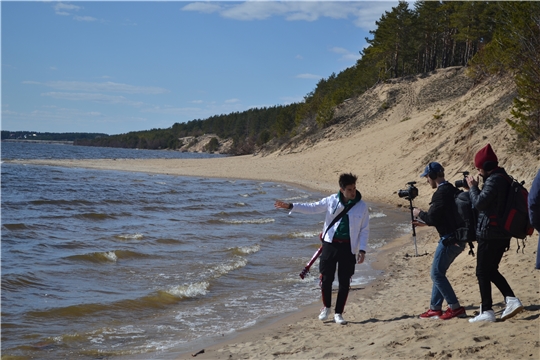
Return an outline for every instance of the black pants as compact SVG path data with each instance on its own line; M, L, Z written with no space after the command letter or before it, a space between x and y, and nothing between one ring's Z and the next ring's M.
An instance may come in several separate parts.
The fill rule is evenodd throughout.
M321 287L322 295L322 299L324 306L330 308L331 306L332 284L334 280L336 269L338 273L339 288L336 302L335 313L343 313L349 291L351 278L355 270L356 259L355 255L351 253L350 242L340 243L332 243L324 242L319 264L319 269L322 276Z
M492 304L493 306L491 283L495 284L504 297L510 296L513 297L515 296L508 282L498 270L503 255L510 243L510 239L478 239L477 261L476 274L478 281L480 291L482 306L482 311L492 310Z

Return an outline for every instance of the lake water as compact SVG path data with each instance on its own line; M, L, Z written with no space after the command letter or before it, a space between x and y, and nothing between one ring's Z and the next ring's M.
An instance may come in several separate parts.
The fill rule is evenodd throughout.
M131 172L105 171L9 163L9 159L139 158L208 157L213 155L158 151L85 147L67 145L2 142L1 182L2 358L10 355L22 359L173 359L181 353L194 350L262 323L274 320L320 300L317 278L311 275L302 280L298 275L318 247L323 215L313 216L276 210L273 205L275 200L303 202L315 201L327 195L277 183L207 178L196 178ZM367 284L379 274L369 266L379 248L394 238L410 231L408 212L369 202L371 231L367 263L357 266L352 285Z

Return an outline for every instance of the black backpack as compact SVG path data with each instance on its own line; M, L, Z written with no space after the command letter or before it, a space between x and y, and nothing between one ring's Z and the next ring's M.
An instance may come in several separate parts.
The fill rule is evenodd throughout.
M469 245L469 254L474 256L474 246L472 242L476 240L476 228L478 217L478 213L471 203L469 192L458 190L455 195L455 202L459 216L458 222L459 226L455 232L455 238L461 242L467 242Z

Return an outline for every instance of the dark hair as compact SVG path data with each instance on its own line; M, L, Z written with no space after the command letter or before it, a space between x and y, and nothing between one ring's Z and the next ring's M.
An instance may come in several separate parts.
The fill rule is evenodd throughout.
M344 173L340 175L339 180L339 185L341 189L345 189L348 185L351 185L356 184L358 178L357 176L352 174L353 173Z

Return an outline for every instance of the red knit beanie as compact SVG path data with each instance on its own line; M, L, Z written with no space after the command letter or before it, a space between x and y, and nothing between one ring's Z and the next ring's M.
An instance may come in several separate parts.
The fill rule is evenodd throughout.
M498 164L498 159L492 148L489 142L486 146L481 149L476 153L474 161L476 168L481 169L488 171L493 170Z

